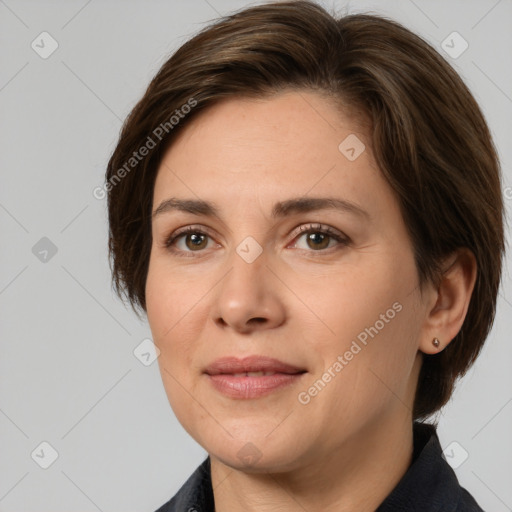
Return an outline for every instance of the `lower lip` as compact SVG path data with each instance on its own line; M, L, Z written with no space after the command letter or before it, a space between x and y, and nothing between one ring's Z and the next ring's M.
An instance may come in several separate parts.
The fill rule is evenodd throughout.
M290 374L277 373L273 375L263 376L250 376L236 377L230 374L207 375L211 383L219 391L230 398L245 399L250 399L265 396L273 392L286 387L298 381L305 373Z

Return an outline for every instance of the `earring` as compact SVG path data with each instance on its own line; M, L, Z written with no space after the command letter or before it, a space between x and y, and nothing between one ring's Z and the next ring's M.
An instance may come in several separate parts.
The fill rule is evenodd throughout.
M440 342L438 338L434 338L432 341L433 345L437 348L440 346Z

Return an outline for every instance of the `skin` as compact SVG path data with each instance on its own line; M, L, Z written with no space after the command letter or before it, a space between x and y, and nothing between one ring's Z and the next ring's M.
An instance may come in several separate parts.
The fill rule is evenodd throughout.
M329 99L311 91L288 91L263 99L232 98L217 104L191 121L164 155L154 187L153 211L168 197L213 201L220 211L221 219L172 210L154 216L152 226L153 241L146 287L147 316L156 346L160 349L159 366L170 405L185 430L210 454L216 512L251 511L374 511L404 475L412 459L412 405L423 353L442 351L462 327L477 272L473 256L465 250L455 254L445 264L450 267L438 288L427 285L420 291L412 247L396 198L373 160L367 124L335 109ZM230 355L241 357L254 354L271 356L307 370L297 383L260 398L244 400L225 397L210 385L203 369L217 358ZM309 389L365 329L373 326L396 302L402 307L368 342L307 404L299 403L298 394ZM370 218L345 211L321 210L274 219L269 215L275 202L303 196L341 198L357 204ZM313 223L328 226L350 240L346 245L328 237L310 240L295 228ZM208 231L198 249L186 234L175 241L174 252L164 245L168 236L185 225ZM352 162L337 147L349 134L355 134L367 148ZM235 249L248 235L256 240L263 252L250 264ZM251 463L237 454L244 447L257 455ZM431 345L434 336L442 340L439 349Z

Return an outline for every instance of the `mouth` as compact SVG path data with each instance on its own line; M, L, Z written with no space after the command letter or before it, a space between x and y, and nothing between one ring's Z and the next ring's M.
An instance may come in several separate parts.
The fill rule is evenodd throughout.
M281 372L276 372L270 371L272 372L264 371L249 371L251 372L233 373L234 374L226 373L222 373L219 375L232 375L235 377L257 377L274 375Z
M265 396L296 383L300 380L303 374L307 373L306 370L279 360L262 356L251 356L244 358L228 357L219 359L207 367L204 372L212 386L218 391L229 398L238 399L250 399Z
M271 358L264 356L250 356L243 358L239 358L232 356L221 358L216 360L205 368L204 372L210 375L228 374L242 376L261 376L260 373L272 375L276 373L287 374L294 374L307 372L306 370L297 366L286 363L277 359Z

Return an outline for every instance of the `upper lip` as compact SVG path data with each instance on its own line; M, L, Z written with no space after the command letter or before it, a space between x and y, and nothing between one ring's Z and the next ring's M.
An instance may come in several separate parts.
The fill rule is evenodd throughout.
M277 359L261 356L250 356L243 358L233 357L224 357L216 360L205 368L205 373L210 375L243 373L248 372L256 372L260 371L290 374L302 373L306 370L286 363Z

